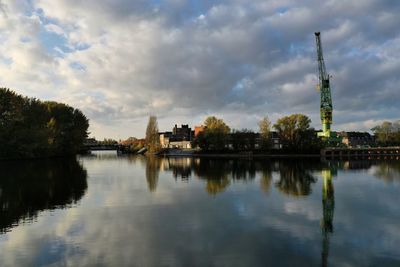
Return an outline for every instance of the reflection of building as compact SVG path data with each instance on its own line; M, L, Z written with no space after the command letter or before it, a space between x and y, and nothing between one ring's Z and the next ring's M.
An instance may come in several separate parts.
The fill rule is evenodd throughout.
M193 139L194 133L188 125L181 125L180 129L176 124L171 132L161 132L159 133L160 139L160 143L163 148L174 148L187 149L191 148L191 142Z
M179 177L183 180L188 180L191 175L192 171L193 158L177 157L167 157L169 158L162 159L160 164L160 168L165 171L172 171L173 175L175 179Z
M355 147L370 146L374 145L375 141L374 137L369 134L370 133L364 132L338 132L338 136L342 137L342 143L348 146L349 147Z

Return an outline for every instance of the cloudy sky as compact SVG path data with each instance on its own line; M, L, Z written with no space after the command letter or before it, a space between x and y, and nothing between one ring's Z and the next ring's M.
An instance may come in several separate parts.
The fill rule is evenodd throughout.
M316 0L204 0L200 1L164 0L0 0L0 86L11 88L21 94L48 100L60 101L81 109L91 121L90 134L98 138L111 137L118 139L130 136L143 136L149 115L157 115L160 130L170 130L175 123L201 124L206 116L215 115L222 118L234 129L249 128L257 131L257 121L267 114L274 123L279 117L293 113L304 113L311 117L314 127L319 128L319 95L315 88L317 81L317 69L314 32L321 31L327 70L333 76L331 81L334 106L334 130L367 130L383 120L399 120L400 74L400 0L361 0L357 1L337 0L320 1Z

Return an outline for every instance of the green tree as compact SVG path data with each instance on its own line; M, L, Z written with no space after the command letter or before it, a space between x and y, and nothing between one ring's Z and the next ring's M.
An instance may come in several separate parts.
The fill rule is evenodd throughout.
M45 102L32 98L23 97L8 89L0 88L0 158L32 158L37 157L60 156L68 154L76 154L81 148L88 133L89 122L82 112L67 105L55 102Z
M194 145L198 145L202 150L209 151L221 151L225 149L228 143L228 139L230 128L224 121L213 116L205 118L204 124L206 129L198 135L194 142Z
M240 131L235 130L231 133L231 137L230 139L232 144L233 150L237 151L254 150L255 148L255 143L256 135L253 131L246 129L244 129Z
M282 143L286 149L291 150L299 150L302 146L301 142L304 137L304 133L310 129L310 125L311 121L306 115L300 114L294 114L280 118L274 126Z
M156 116L150 116L149 119L146 131L146 137L145 142L149 153L154 153L158 152L161 148L159 136L158 131L158 125Z

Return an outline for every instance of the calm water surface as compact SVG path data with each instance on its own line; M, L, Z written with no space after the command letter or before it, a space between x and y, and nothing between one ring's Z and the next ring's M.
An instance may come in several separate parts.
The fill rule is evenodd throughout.
M373 266L400 266L400 160L326 162L319 160L257 160L215 159L120 157L109 151L71 160L0 162L0 266Z

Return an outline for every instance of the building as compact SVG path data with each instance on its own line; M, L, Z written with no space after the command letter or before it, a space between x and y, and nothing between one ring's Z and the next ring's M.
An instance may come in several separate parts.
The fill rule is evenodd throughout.
M342 139L342 143L349 147L360 147L373 146L375 143L375 138L367 132L339 132L337 133Z
M195 126L194 133L194 137L196 137L208 127L202 125L200 126Z
M277 132L273 131L270 132L271 143L272 149L282 149L282 144L279 137Z
M270 141L271 147L271 149L278 150L278 149L282 149L282 144L279 137L277 132L273 131L272 130L269 134ZM256 135L256 143L255 148L260 148L261 138L261 136L258 132Z
M171 148L188 149L192 148L191 143L194 137L194 133L188 125L183 125L182 123L181 127L179 127L175 124L174 129L173 127L172 132L166 131L168 132L161 132L159 133L160 139L160 143L163 149L164 148Z

